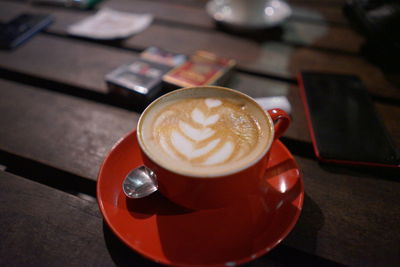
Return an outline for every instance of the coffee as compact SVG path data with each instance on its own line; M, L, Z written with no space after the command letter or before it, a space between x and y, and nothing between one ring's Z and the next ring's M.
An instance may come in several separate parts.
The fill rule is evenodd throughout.
M228 94L204 95L197 95L185 94L169 98L148 109L141 123L140 134L146 149L153 159L165 166L180 173L198 176L218 176L242 168L259 157L264 151L270 137L270 128L263 115L263 111L255 107L254 103L242 95Z

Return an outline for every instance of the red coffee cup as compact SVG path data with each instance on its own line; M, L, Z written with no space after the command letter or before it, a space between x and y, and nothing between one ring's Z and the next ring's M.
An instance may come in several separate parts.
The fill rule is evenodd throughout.
M265 193L267 186L261 178L266 170L271 145L273 141L281 136L290 124L290 117L281 109L272 109L267 112L252 98L240 92L226 88L214 86L207 86L203 87L191 87L177 90L164 95L150 104L142 114L139 120L137 128L137 137L144 164L154 172L158 185L158 190L171 201L177 204L190 209L209 209L225 207L242 201L249 197ZM185 163L181 163L179 159L174 159L171 150L161 154L156 146L152 146L151 142L161 143L150 131L157 120L162 121L169 107L173 107L184 102L188 108L187 112L194 112L195 108L187 104L198 99L204 100L211 99L209 121L217 117L222 120L218 110L222 110L226 116L226 110L221 107L214 108L218 104L232 101L242 104L243 117L249 116L255 120L257 127L257 142L252 150L229 165L217 164L217 166L185 167ZM233 115L242 110L231 110ZM201 126L205 129L209 132L209 126ZM169 134L167 127L165 135ZM219 133L213 130L215 136ZM218 111L213 114L214 109Z

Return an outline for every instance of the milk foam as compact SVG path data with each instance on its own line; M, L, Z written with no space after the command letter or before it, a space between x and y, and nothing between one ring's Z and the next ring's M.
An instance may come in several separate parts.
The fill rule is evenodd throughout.
M205 102L208 107L211 108L220 106L223 103L218 99L209 98L205 99Z
M186 158L191 159L199 157L204 155L209 152L217 146L220 141L220 139L216 139L211 141L207 144L206 145L199 148L196 148L195 143L192 142L183 135L182 135L177 131L172 131L171 136L171 143L178 153L183 154Z
M151 129L153 140L155 140L155 146L159 147L161 153L165 153L167 157L175 159L182 163L187 162L190 166L203 167L225 164L239 160L251 153L258 141L260 129L256 121L244 108L243 103L236 102L232 100L213 98L191 98L176 102L162 109L155 115L155 119Z
M222 148L217 151L212 155L209 157L204 161L204 165L212 165L221 163L227 160L232 154L234 147L233 143L229 141L225 143Z
M194 122L196 122L204 126L212 125L213 124L217 122L219 118L219 115L217 114L212 115L208 117L205 116L202 111L196 108L192 111L191 116Z
M215 132L213 129L207 127L207 128L198 129L193 127L189 124L182 121L180 121L179 124L180 129L184 134L190 138L195 141L201 141L206 139L212 136Z

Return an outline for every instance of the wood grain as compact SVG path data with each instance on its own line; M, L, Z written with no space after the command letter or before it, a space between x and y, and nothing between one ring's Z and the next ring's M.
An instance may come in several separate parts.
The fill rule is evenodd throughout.
M40 162L89 179L95 180L102 160L116 141L134 128L139 115L135 113L77 98L43 90L6 81L0 79L0 112L8 115L0 117L0 123L7 126L0 129L0 149ZM305 142L310 142L309 134L305 126L305 118L303 108L296 88L288 87L286 83L269 81L264 79L256 78L250 75L242 75L242 79L237 78L232 80L229 86L253 97L287 96L292 106L292 124L284 136Z
M324 6L328 6L334 8L339 8L348 0L288 0L288 2L293 3L301 3L318 6L319 5Z
M122 47L142 50L149 46L158 46L178 53L190 54L197 50L208 50L222 56L236 59L242 69L267 75L293 79L298 72L304 70L314 70L341 73L348 73L359 75L367 85L369 91L379 96L400 99L400 92L397 86L388 80L383 72L360 57L344 54L318 50L307 47L296 47L276 41L264 41L242 38L227 33L215 31L194 31L190 29L173 27L157 24L153 24L150 28L138 35L118 44ZM66 27L76 21L76 16L84 17L83 13L67 11L58 11L53 14L58 18L56 22L48 31L64 35ZM67 62L71 66L78 64L103 67L101 75L105 72L105 66L114 62L101 62L106 58L110 60L116 58L111 56L104 50L92 44L93 52L97 55L95 64L86 60L94 61L88 57L83 57L82 62ZM14 60L12 54L8 54L2 61L4 67L12 68L16 59L25 57L23 52L16 51ZM58 48L56 53L51 54L52 60L62 57L63 49ZM318 37L318 32L309 35L305 38L315 38L317 43L326 37ZM352 39L336 32L333 39ZM71 56L67 51L64 57L67 61ZM335 43L331 38L327 38L328 43ZM40 55L41 60L46 60L45 55ZM10 4L1 3L10 9ZM290 30L284 33L290 36ZM72 40L65 40L69 45ZM79 42L80 46L84 46L83 42ZM0 60L4 55L0 54ZM97 76L101 73L97 71Z
M293 10L292 20L305 21L316 23L330 23L335 25L348 26L349 22L344 15L342 11L341 5L336 6L316 5L309 2L304 2L298 3L294 2L291 3Z
M32 87L20 85L0 79L0 114L4 114L0 118L0 149L16 155L22 156L85 178L96 180L97 174L102 161L116 141L135 128L138 117L136 113L97 103Z
M369 63L361 57L315 50L305 47L295 47L278 42L272 41L264 42L260 43L256 41L247 39L242 39L225 33L211 32L195 32L184 29L171 29L167 31L164 27L158 25L154 25L141 34L131 39L127 40L127 45L137 47L159 46L169 50L186 54L190 54L197 50L207 50L215 53L221 56L236 59L240 67L249 71L286 78L293 79L299 71L313 70L317 71L341 73L358 75L366 84L370 92L382 96L393 98L400 99L400 92L398 88L387 79L382 71Z
M116 238L104 224L96 202L89 202L65 193L14 175L0 171L0 225L2 230L0 234L0 265L5 266L58 266L62 265L75 266L122 266L128 266L135 264L142 266L160 266L150 262L127 248Z
M4 59L0 64L3 68L36 76L44 79L51 80L102 93L108 93L104 80L104 75L120 64L130 62L138 55L135 53L76 40L41 35L35 37L32 41L12 53L0 52L0 58ZM305 48L294 49L288 46L286 48L280 44L271 42L265 45L270 51L260 50L259 44L246 41L236 41L236 45L227 50L224 46L212 43L210 39L209 49L219 54L238 59L240 56L244 67L257 72L262 68L267 69L272 73L282 76L289 72L294 74L301 70L331 71L345 73L358 72L363 78L371 92L399 96L399 90L385 83L377 83L376 81L385 79L382 73L376 72L370 67L367 73L360 59L355 57L350 57L354 61L349 61L349 57L333 54L319 53L319 57L315 58L316 52ZM235 73L234 82L227 85L236 88L235 82L240 84L241 88L256 91L261 95L265 93L269 94L270 88L284 86L282 83L239 73ZM287 135L298 140L309 141L308 132L303 128L305 119L300 119L301 123L296 123L297 117L304 118L302 107L297 96L290 98L294 111L294 122ZM175 46L175 40L168 40L163 46L173 51L177 48L188 54L195 50L205 48L208 42L200 33L190 33L197 38L194 42L183 33L179 37L192 42L184 46ZM132 39L141 46L154 45L148 40L154 40L151 35L163 36L164 32L162 28L143 39L140 35ZM221 43L227 42L235 37L215 34L216 40L221 39ZM291 55L296 59L293 67L285 55ZM250 45L253 55L241 53ZM65 18L69 18L68 14L82 14L77 12L65 11ZM65 27L63 18L59 23L60 31ZM261 55L255 57L257 49ZM277 92L277 95L282 95L282 92ZM394 119L389 121L394 125ZM297 90L289 90L294 93Z
M364 39L348 27L339 27L330 25L324 18L324 14L320 13L316 10L312 10L304 8L296 9L294 6L294 15L298 20L293 19L284 24L282 28L284 34L279 38L284 42L294 43L300 45L307 45L325 48L335 49L350 52L357 52L360 44ZM132 1L109 1L104 3L104 6L120 10L138 13L151 13L159 20L159 24L174 22L183 24L181 26L193 26L202 27L209 30L215 30L215 24L213 20L207 13L204 8L197 8L189 6L180 6L172 5L167 2L158 3L150 1L144 1L140 0ZM305 18L312 20L318 20L319 23L307 22ZM265 31L258 34L269 35L270 31Z
M400 188L398 171L391 174L382 169L367 169L334 165L322 165L311 159L296 157L303 174L306 197L301 217L294 230L283 243L288 245L293 246L303 251L321 256L349 266L397 266L400 262L400 236L398 220L400 216L400 202L398 195Z
M90 202L12 174L0 170L0 215L1 237L0 250L0 265L5 266L58 266L62 264L70 266L141 266L160 267L161 265L144 258L123 244L111 231L102 219L95 202ZM268 267L274 266L279 267L292 263L301 261L308 264L325 263L330 262L300 253L283 245L281 245L265 256L244 266L251 267L263 266Z
M93 13L65 9L34 7L24 4L0 2L0 21L6 21L22 11L49 12L57 18L46 34L39 34L23 46L13 51L0 51L0 70L14 72L22 79L29 75L41 82L52 81L108 96L103 75L121 64L131 62L146 46L155 45L172 51L189 54L201 48L238 60L240 70L227 85L255 97L285 95L291 101L293 123L286 134L284 140L298 162L304 178L306 196L301 217L293 232L285 240L283 244L309 254L352 266L396 266L400 264L400 235L398 223L400 212L398 170L376 169L319 164L313 156L298 88L292 82L297 72L303 70L326 71L357 74L364 80L369 91L381 99L374 105L398 147L400 138L399 127L399 107L394 103L400 99L398 87L388 80L386 74L354 53L362 40L345 27L331 23L334 18L342 19L339 14L343 0L292 0L293 5L310 7L312 11L304 11L304 22L299 14L286 24L281 36L264 36L257 38L236 35L217 30L202 8L206 0L143 1L134 0L132 6L126 1L105 1L102 5L134 12L152 12L157 19L147 30L122 42L102 43L71 38L66 33L66 26ZM16 157L21 157L64 172L95 181L100 164L115 142L135 127L139 114L133 112L62 93L0 79L0 149ZM0 171L0 222L3 231L0 235L0 265L57 265L65 261L72 265L121 265L115 250L127 250L121 246L109 244L95 203L88 202L18 177ZM123 256L122 261L127 265L147 263ZM330 12L331 19L317 16ZM265 77L275 77L274 81Z
M302 1L296 0L294 1L288 1L293 9L293 16L291 19L295 21L307 21L316 23L316 24L321 22L326 23L337 23L343 25L347 25L347 21L343 14L341 9L342 3L330 5L323 1ZM205 5L210 0L181 0L183 1L177 0L164 1L162 0L142 0L140 1L151 2L155 5L159 5L163 7L165 3L177 5L184 7L189 7L193 8L204 9ZM121 0L125 2L127 0ZM135 2L139 2L138 0Z
M358 52L360 45L364 39L351 29L347 27L339 27L330 25L326 22L314 23L290 20L282 26L282 34L277 35L272 31L265 31L257 32L252 35L258 38L262 35L262 40L276 39L291 44L316 47L354 53ZM148 1L137 0L133 1L107 1L100 6L107 7L126 12L139 13L149 13L155 16L155 24L168 27L187 28L194 30L209 31L215 31L216 29L214 21L206 12L204 8L195 8L188 6L182 6L172 5L167 2L159 3ZM29 6L19 3L0 2L0 14L6 21L20 13L28 11L51 13L56 19L53 25L49 29L50 32L55 32L65 34L68 26L96 12L92 11L84 12L74 12L72 10L39 6ZM299 12L304 17L314 18L322 15L308 10L300 9Z
M129 63L135 59L136 55L124 50L98 45L93 45L89 43L43 35L37 35L30 42L19 48L11 53L5 50L0 51L0 67L8 70L25 73L31 75L41 78L55 81L102 93L107 93L107 87L105 83L104 76L113 69L123 64Z
M98 211L96 203L83 200L5 172L0 172L0 214L1 235L0 258L1 266L46 265L56 266L63 262L71 266L78 266L85 263L97 265L112 265L113 261L107 250L102 231L102 219Z
M364 172L359 169L321 165L314 160L296 156L304 176L306 192L306 200L303 213L298 225L285 243L302 251L320 256L340 263L354 265L381 262L389 264L396 262L398 234L387 232L391 229L395 229L399 212L397 196L400 184L390 175L383 171ZM93 179L101 160L120 134L126 130L127 124L132 115L95 104L50 92L43 92L39 89L24 88L19 85L11 88L8 93L2 90L1 114L8 113L1 125L7 125L6 132L1 132L2 147L11 144L8 148L15 152L22 153L36 160L72 173ZM2 88L10 87L10 82L3 82ZM254 96L260 92L254 91ZM390 245L388 249L385 245Z
M306 191L306 198L302 214L298 223L294 230L284 242L285 245L347 265L361 265L366 266L379 264L392 265L398 263L399 233L392 230L397 228L397 219L400 214L400 208L397 196L400 184L382 172L364 172L358 169L349 169L345 167L323 166L312 160L300 157L296 157L303 173ZM41 206L29 195L31 204L28 208L32 217L29 222L35 227L35 223L30 221L37 219L41 221L41 213L34 216L38 210L45 210L46 223L52 224L50 213L55 209L59 212L67 202L62 199L62 205L48 197L37 197L52 207ZM25 188L14 190L4 188L5 192L25 192ZM58 238L69 240L68 234L64 235L65 230L60 231L64 234ZM75 228L71 222L66 222L68 229ZM46 258L33 259L42 262L52 260ZM12 206L19 212L24 211L21 207ZM56 250L49 257L64 252ZM45 225L43 229L35 230L40 233L49 227ZM75 205L75 209L82 209L82 205ZM24 182L23 186L28 186L28 182ZM1 240L6 240L12 237L6 237ZM0 182L0 190L4 187ZM21 201L24 205L28 201ZM24 227L17 223L17 227ZM12 222L15 217L9 218ZM27 250L31 244L27 244ZM2 215L7 213L2 211ZM6 194L0 194L2 197Z
M0 57L5 60L0 62L0 66L7 69L36 76L48 80L52 80L81 88L84 90L90 90L102 93L107 95L107 88L104 81L104 75L121 64L133 61L137 54L122 50L88 43L75 40L71 40L44 35L37 36L29 43L12 53L0 52ZM308 133L305 127L304 111L296 87L295 89L286 83L249 75L239 73L234 73L232 82L227 84L227 86L240 90L252 96L257 97L276 95L284 95L288 96L292 105L293 109L292 115L294 120L286 136L295 139L305 141L310 141ZM387 123L395 126L397 124L395 120L389 119ZM377 74L371 73L370 78ZM315 70L311 65L309 70ZM387 127L391 128L396 127L388 125ZM332 57L332 61L336 60Z
M317 0L290 0L286 1L291 5L295 12L298 7L306 8L312 10L317 10L325 16L330 18L335 19L334 21L344 18L341 12L341 7L345 2L347 0L323 0L325 1ZM167 2L171 3L175 5L188 6L198 8L203 8L209 0L171 0L167 1L163 0L141 0L144 1L149 1L160 4Z

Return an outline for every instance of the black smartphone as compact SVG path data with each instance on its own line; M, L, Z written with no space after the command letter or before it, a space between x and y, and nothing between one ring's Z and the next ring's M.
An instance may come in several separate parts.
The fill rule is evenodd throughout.
M49 15L31 14L22 14L7 23L0 24L0 48L12 49L20 45L53 22L53 17Z
M399 151L394 145L389 135L375 110L367 91L362 82L357 76L337 74L310 72L301 72L298 76L298 81L305 109L315 153L318 159L322 161L337 163L369 165L379 166L400 167L400 160Z

